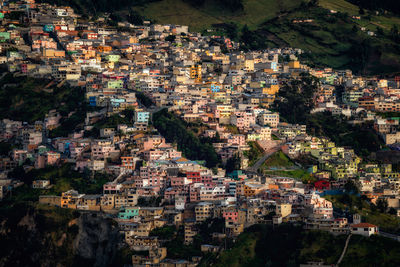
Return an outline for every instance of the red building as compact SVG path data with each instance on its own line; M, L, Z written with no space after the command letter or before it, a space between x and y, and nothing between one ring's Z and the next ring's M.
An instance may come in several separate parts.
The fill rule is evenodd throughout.
M320 180L314 183L315 190L316 189L320 191L329 190L331 186L329 181L324 180Z

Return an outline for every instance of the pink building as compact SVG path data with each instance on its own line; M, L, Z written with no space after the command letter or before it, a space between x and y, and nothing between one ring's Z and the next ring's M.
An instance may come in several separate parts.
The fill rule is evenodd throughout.
M245 135L239 134L234 134L236 135L233 135L228 139L228 143L229 145L244 146L246 145L246 139Z
M122 187L122 185L121 184L111 183L111 182L103 185L103 193L106 194L118 194L120 191Z
M176 195L177 196L180 195L182 192L183 191L179 188L169 188L165 190L164 195L164 199L167 200L174 200Z
M46 157L46 161L47 165L53 165L57 163L59 161L60 157L60 153L51 151L48 151Z
M189 198L190 202L196 202L200 201L200 187L196 187L193 185L191 185L189 191Z
M149 136L151 137L147 137L142 140L141 141L139 145L140 150L148 150L157 148L162 146L165 145L165 138L164 138L161 136Z
M238 212L236 211L224 211L222 214L222 216L225 220L229 222L238 223Z
M253 113L241 112L236 112L231 116L230 123L236 126L240 129L245 129L250 128L250 126L255 124L256 120L256 118L254 114Z
M164 154L164 151L157 149L152 149L144 151L144 159L148 161L152 161L160 159Z
M111 145L93 145L91 149L92 150L91 153L92 159L103 159L109 157L111 152L115 151L115 148Z
M79 171L83 171L84 169L89 167L90 160L88 159L84 159L80 160L77 160L76 162L75 169Z
M175 187L184 186L185 182L185 177L170 177L170 183L172 187Z

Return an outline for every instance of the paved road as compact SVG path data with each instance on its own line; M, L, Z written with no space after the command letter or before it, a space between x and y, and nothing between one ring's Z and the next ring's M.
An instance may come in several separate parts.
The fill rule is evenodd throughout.
M336 265L337 266L339 266L345 255L349 244L350 239L352 235L353 234L349 234L346 240L344 248L342 253Z
M279 146L277 147L275 147L269 150L265 153L264 154L253 166L247 168L246 171L253 172L257 172L257 171L266 160L275 153L279 151L282 148Z
M400 236L384 232L380 231L379 234L380 235L384 237L386 237L397 241L400 242Z

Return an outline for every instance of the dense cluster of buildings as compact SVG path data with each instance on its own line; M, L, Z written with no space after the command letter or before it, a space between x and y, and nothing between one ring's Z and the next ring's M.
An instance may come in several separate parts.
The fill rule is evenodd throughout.
M8 118L0 121L0 140L18 144L8 155L0 158L1 197L20 182L7 178L7 173L19 166L28 169L70 163L76 171L106 172L114 179L103 185L103 192L95 195L81 194L75 190L64 191L61 196L41 196L39 201L64 208L107 212L113 215L125 237L125 242L134 250L149 250L149 256L134 255L133 265L158 264L165 266L195 266L196 261L180 263L166 259L167 251L158 237L151 235L152 230L168 225L184 227L184 244L191 244L198 233L198 225L210 219L223 218L225 222L225 233L215 233L215 238L235 237L251 224L262 223L302 222L310 229L322 229L337 233L360 233L368 236L378 232L376 226L364 223L357 217L352 225L346 218L334 218L332 203L319 194L327 190L340 190L348 179L357 178L359 189L374 201L383 197L400 215L399 190L399 173L393 171L390 165L364 164L352 149L337 146L326 138L318 138L306 134L306 125L294 125L281 122L278 113L269 110L283 83L308 72L322 81L314 98L316 105L314 112L329 111L334 114L374 121L374 128L388 144L400 143L399 118L385 118L378 116L376 112L400 112L398 81L377 80L354 76L350 71L335 71L331 69L313 69L301 64L296 57L302 52L297 49L275 49L242 53L234 49L239 45L225 37L207 36L189 32L187 26L146 24L142 27L120 22L120 30L105 25L102 18L94 22L83 21L68 7L56 7L31 0L4 3L1 8L0 59L13 74L41 78L51 78L55 81L85 88L87 104L97 109L87 113L83 130L72 130L68 136L49 139L48 132L60 126L62 117L57 110L51 110L43 120L30 124ZM186 159L176 144L169 143L151 125L151 115L164 106L187 122L201 122L203 126L197 134L215 140L213 146L224 164L235 155L240 158L242 169L228 174L221 168L210 170L199 161ZM305 184L293 178L261 175L245 171L249 164L249 142L255 142L266 152L277 146L292 159L302 156L312 157L316 163L305 167L318 182ZM134 122L101 129L98 137L84 135L94 128L95 123L128 109L134 110ZM35 180L32 188L45 190L52 186L48 180ZM151 99L154 104L146 108L137 98L137 92ZM338 101L336 86L343 86L342 100ZM204 243L203 251L214 251L219 248ZM13 11L22 13L17 21L11 20ZM157 199L157 206L148 204Z

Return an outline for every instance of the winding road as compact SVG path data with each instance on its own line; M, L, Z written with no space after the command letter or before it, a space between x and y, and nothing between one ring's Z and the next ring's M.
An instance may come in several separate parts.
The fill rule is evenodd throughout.
M270 149L266 152L264 154L253 166L247 168L246 171L251 172L257 172L257 171L266 160L275 153L279 151L281 148L280 144L279 146L276 146Z

